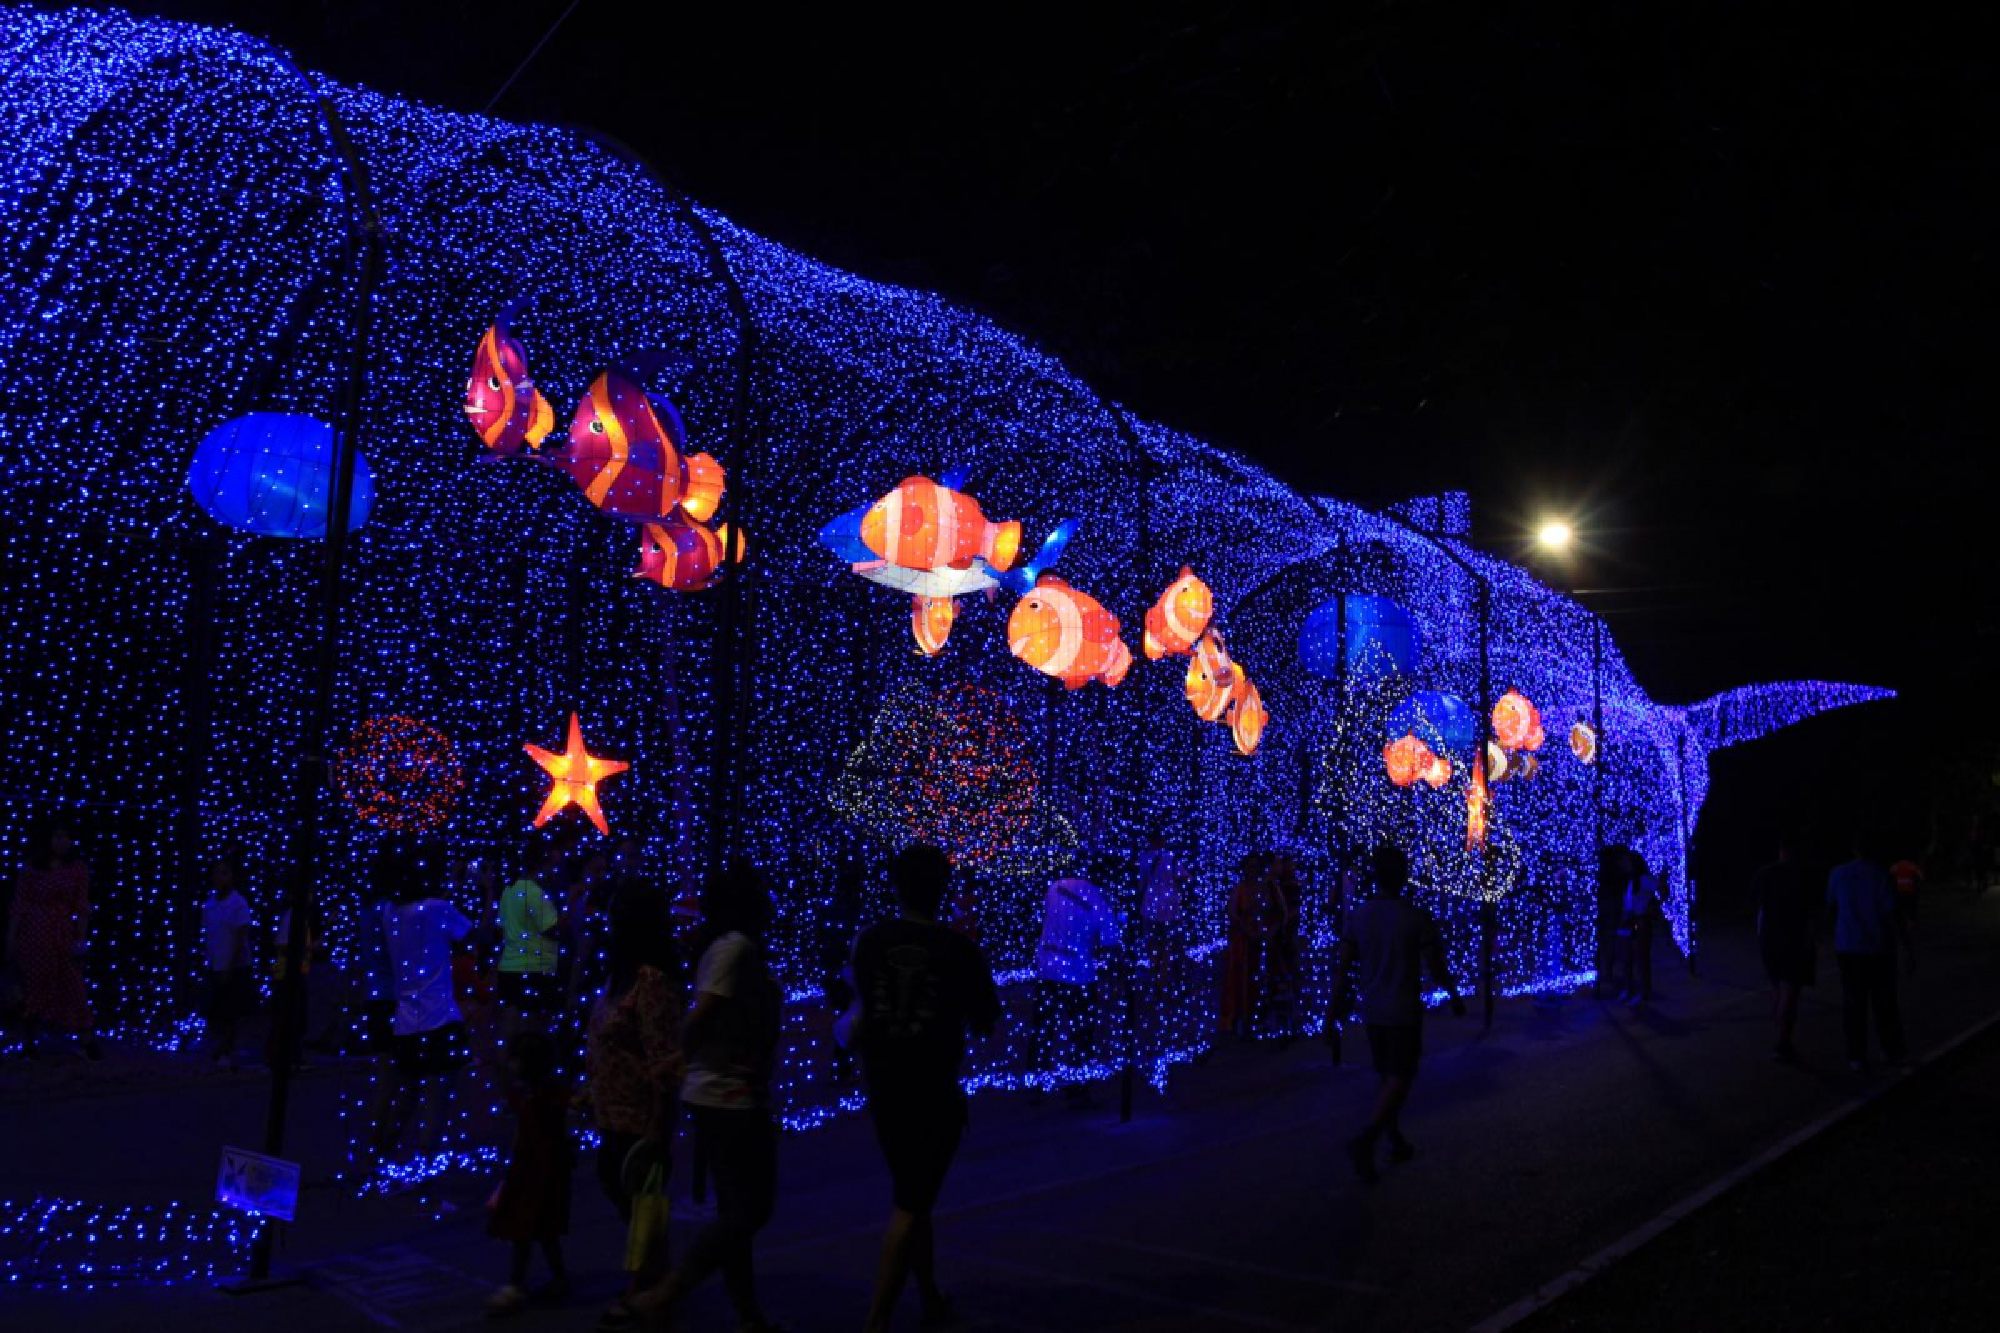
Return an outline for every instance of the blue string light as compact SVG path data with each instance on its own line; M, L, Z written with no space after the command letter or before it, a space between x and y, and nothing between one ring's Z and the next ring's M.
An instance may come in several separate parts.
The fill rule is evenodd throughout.
M1311 1029L1338 923L1338 873L1381 838L1413 849L1416 894L1439 914L1459 977L1477 974L1480 914L1493 905L1499 993L1574 986L1594 965L1596 839L1637 848L1662 879L1675 944L1694 947L1686 848L1705 796L1710 751L1884 691L1814 682L1740 690L1685 709L1653 703L1587 610L1471 546L1464 496L1431 497L1386 516L1299 493L1242 457L1123 412L1032 346L945 300L844 274L688 203L601 146L564 131L453 113L318 78L365 163L388 230L358 441L374 472L374 513L351 540L334 737L304 736L318 551L219 529L191 501L183 478L203 434L249 411L331 413L355 297L344 263L343 183L296 77L266 45L238 33L109 13L6 10L0 37L0 363L0 499L9 649L0 673L14 759L0 846L18 858L27 818L58 807L85 813L95 893L93 1000L108 1026L171 1048L188 1042L202 864L240 848L260 923L275 924L293 837L297 756L373 717L409 717L449 738L464 779L440 836L455 855L513 858L544 781L520 745L554 739L574 708L594 746L633 765L603 796L614 832L644 832L655 878L677 885L707 864L718 754L736 736L735 849L770 874L780 906L771 952L789 994L777 1096L785 1123L804 1128L857 1103L852 1065L834 1053L825 998L845 933L885 909L879 877L838 902L841 867L919 835L944 839L963 866L969 918L1008 985L1011 1026L975 1052L969 1087L1045 1086L1138 1064L1156 1081L1203 1042L1148 1039L1142 1008L1165 1005L1178 1033L1209 1023L1215 996L1199 968L1150 993L1151 968L1109 969L1092 1050L1057 1068L1035 1030L1031 965L1050 874L1088 870L1129 914L1145 832L1167 829L1192 874L1187 958L1204 963L1223 947L1234 867L1253 848L1291 848L1306 866L1307 999L1288 1022ZM1039 533L1078 518L1060 573L1136 628L1184 563L1215 591L1216 622L1272 714L1260 751L1248 760L1181 700L1180 666L1139 660L1120 689L1066 692L1006 652L1007 595L967 597L941 654L911 651L908 598L856 577L815 539L822 526L915 475L960 468L987 515ZM645 351L677 352L688 368L658 387L731 476L723 517L747 530L752 555L738 588L668 595L632 576L638 540L551 469L485 460L459 409L474 347L498 311L526 296L511 324L560 420L601 368ZM1381 769L1386 719L1415 690L1447 691L1482 712L1510 688L1535 701L1551 737L1536 777L1493 784L1487 849L1467 849L1467 762L1441 787L1392 788ZM1413 667L1330 681L1299 661L1299 626L1340 592L1393 601L1422 631ZM354 965L376 832L327 793L321 817L333 840L316 893L333 962ZM490 1164L462 1114L421 1157L382 1164L374 1184ZM718 684L730 596L742 597L745 697L730 720ZM1569 754L1569 728L1602 715L1595 763ZM48 1204L67 1227L97 1216Z

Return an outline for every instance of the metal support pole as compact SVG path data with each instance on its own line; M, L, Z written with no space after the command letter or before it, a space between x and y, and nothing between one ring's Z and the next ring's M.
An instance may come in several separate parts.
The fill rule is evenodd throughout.
M1483 846L1480 850L1479 884L1481 899L1480 984L1484 1029L1490 1030L1494 1021L1496 998L1494 966L1498 926L1497 911L1491 888L1491 859ZM1467 564L1465 568L1477 579L1479 627L1479 702L1477 706L1479 722L1474 762L1476 766L1483 765L1491 736L1492 685L1490 643L1491 599L1489 583Z
M315 883L322 859L320 807L327 781L327 751L337 673L344 572L362 400L369 348L373 296L380 263L381 227L367 185L365 172L335 108L300 74L319 107L329 140L347 170L349 228L356 268L351 338L336 416L321 579L321 628L314 659L298 771L299 828L297 849L287 901L290 916L285 949L286 968L277 999L270 1088L263 1151L274 1158L283 1153L292 1070L297 1058L298 1017L304 1003L303 971ZM251 1283L262 1283L269 1278L275 1231L268 1221L259 1230L252 1249Z

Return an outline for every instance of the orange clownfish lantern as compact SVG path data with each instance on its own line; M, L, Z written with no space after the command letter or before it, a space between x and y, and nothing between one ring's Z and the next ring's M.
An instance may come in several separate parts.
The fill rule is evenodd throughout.
M1398 787L1409 787L1423 777L1432 756L1428 746L1414 735L1406 735L1386 745L1383 754L1385 768L1392 784Z
M1269 716L1261 701L1261 696L1255 685L1245 677L1239 679L1229 714L1229 724L1238 752L1246 757L1255 754ZM1235 670L1242 673L1240 663Z
M1431 752L1426 748L1427 758L1422 776L1423 781L1434 790L1441 788L1450 780L1453 772L1453 765L1448 757Z
M1158 660L1164 656L1188 654L1209 627L1214 608L1212 591L1188 566L1184 567L1145 616L1143 649L1148 660Z
M1210 629L1196 642L1185 680L1185 697L1203 721L1214 722L1222 720L1226 714L1238 680L1237 669L1218 630Z
M911 476L867 510L861 521L861 541L873 554L893 565L916 570L967 569L979 558L997 570L1010 570L1020 554L1021 526L1016 520L997 524L988 520L975 499L922 476Z
M1044 573L1021 599L1009 616L1007 635L1011 653L1024 663L1062 681L1068 689L1078 689L1094 679L1114 688L1122 682L1133 658L1120 636L1120 622L1102 604L1053 575Z
M1595 762L1598 752L1598 739L1595 729L1587 722L1579 721L1572 726L1569 735L1569 744L1573 754L1581 763L1590 764Z
M917 595L912 598L912 630L918 652L925 657L936 656L945 646L956 615L956 600L951 598L934 598Z
M1495 703L1492 710L1493 733L1503 748L1511 751L1539 749L1543 736L1539 714L1534 704L1519 692L1510 690Z

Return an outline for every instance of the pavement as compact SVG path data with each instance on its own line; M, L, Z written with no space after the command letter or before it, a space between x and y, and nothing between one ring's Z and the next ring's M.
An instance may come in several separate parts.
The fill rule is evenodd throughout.
M1142 1090L1134 1121L1118 1124L1114 1088L1099 1088L1100 1110L1084 1112L1014 1094L984 1096L939 1212L939 1270L971 1329L1446 1329L1474 1327L1547 1287L1771 1149L1861 1100L1875 1099L1830 1134L1953 1074L1956 1056L1911 1074L1849 1074L1840 1050L1837 986L1807 993L1797 1066L1769 1063L1769 999L1743 919L1704 919L1701 977L1659 961L1660 998L1644 1009L1574 997L1501 1001L1493 1029L1438 1013L1426 1028L1429 1056L1405 1125L1419 1156L1370 1187L1353 1178L1341 1145L1365 1114L1375 1085L1358 1038L1338 1068L1319 1042L1224 1044L1205 1065L1177 1070L1165 1094ZM481 1303L504 1269L501 1247L481 1234L487 1180L463 1179L434 1197L354 1198L329 1183L308 1188L280 1261L304 1273L302 1284L234 1297L203 1283L8 1292L6 1328L160 1332L222 1325L288 1331L484 1327ZM206 1196L222 1142L255 1142L265 1088L256 1075L102 1074L44 1092L41 1067L0 1085L0 1194L123 1199ZM865 1120L849 1117L784 1140L778 1215L758 1244L759 1280L770 1315L797 1331L859 1327L887 1202L885 1179ZM1904 994L1913 1051L1935 1050L2000 1010L2000 893L1928 902L1922 968ZM533 1310L514 1321L525 1329L585 1329L615 1289L623 1236L588 1175L579 1172L569 1250L581 1291L567 1308ZM340 1157L339 1108L357 1076L336 1066L299 1079L295 1143L309 1182L328 1179ZM1552 1319L1712 1214L1711 1204L1531 1317ZM1808 1143L1722 1198L1801 1172L1791 1191L1837 1189L1806 1168ZM1894 1291L1903 1274L1862 1246L1849 1249L1856 1280ZM730 1327L721 1292L710 1288L687 1308L686 1329ZM683 1246L700 1220L685 1197L676 1200L675 1245ZM1673 1327L1737 1327L1708 1308ZM1627 1299L1671 1310L1674 1287ZM1523 1327L1627 1327L1599 1314L1596 1321ZM1763 1274L1778 1310L1785 1282ZM1819 1327L1767 1316L1761 1327Z

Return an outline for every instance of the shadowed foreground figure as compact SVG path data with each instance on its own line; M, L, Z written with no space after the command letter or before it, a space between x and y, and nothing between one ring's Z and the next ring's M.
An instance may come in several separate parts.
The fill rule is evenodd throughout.
M890 866L901 916L868 929L856 942L852 967L857 996L849 1041L860 1049L870 1112L891 1178L893 1208L883 1242L867 1330L887 1330L906 1278L915 1277L927 1325L948 1321L952 1305L935 1280L932 1212L968 1121L965 1096L959 1081L968 1035L990 1035L1000 1012L991 966L977 945L936 921L952 868L943 850L921 845L905 849Z
M1326 1030L1329 1041L1338 1041L1339 1025L1350 1010L1353 994L1350 971L1358 962L1361 1019L1366 1026L1380 1089L1372 1117L1347 1149L1357 1174L1366 1180L1376 1179L1375 1151L1378 1140L1387 1134L1392 1161L1407 1161L1415 1151L1400 1129L1400 1114L1410 1092L1420 1062L1423 1005L1420 990L1420 967L1426 963L1449 996L1454 1015L1462 1016L1466 1009L1447 968L1434 917L1402 898L1408 874L1408 859L1401 849L1385 843L1375 849L1371 859L1378 895L1352 913L1341 945L1337 964L1338 986Z

